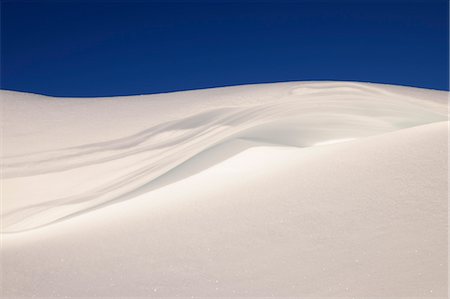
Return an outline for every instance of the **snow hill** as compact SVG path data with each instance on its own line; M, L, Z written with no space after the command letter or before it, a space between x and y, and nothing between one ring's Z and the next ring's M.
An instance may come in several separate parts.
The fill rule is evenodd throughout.
M448 249L448 92L387 85L349 82L292 82L241 86L141 96L101 98L56 98L1 90L2 126L1 188L2 288L2 296L71 297L350 297L447 297Z

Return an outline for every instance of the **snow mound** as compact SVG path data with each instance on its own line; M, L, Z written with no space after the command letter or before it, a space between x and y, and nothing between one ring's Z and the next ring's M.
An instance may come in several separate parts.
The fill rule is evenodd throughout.
M447 137L448 127L447 92L377 84L345 82L293 82L243 86L143 96L85 99L54 98L6 91L1 92L3 141L2 150L2 237L5 274L3 278L5 294L13 296L225 296L323 296L410 297L447 296Z

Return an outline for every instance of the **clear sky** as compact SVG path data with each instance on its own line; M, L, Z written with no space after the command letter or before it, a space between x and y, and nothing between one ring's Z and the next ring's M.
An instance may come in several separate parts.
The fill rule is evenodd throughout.
M155 93L241 84L301 80L344 80L378 82L448 90L448 0L341 1L337 0L317 1L188 1L83 1L1 1L1 88L58 96L105 96Z

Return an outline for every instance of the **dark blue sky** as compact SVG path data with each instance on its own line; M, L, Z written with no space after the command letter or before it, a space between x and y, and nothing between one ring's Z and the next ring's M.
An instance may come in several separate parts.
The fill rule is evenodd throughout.
M346 80L379 82L448 90L448 4L446 0L409 1L405 0L379 1L241 1L227 2L199 1L195 2L113 1L1 1L1 88L59 96L102 96L153 93L240 84L300 80Z

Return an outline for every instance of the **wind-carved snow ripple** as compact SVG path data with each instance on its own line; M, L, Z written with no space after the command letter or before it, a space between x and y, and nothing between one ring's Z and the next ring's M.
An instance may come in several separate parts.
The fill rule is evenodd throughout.
M58 175L67 171L86 169L87 174L93 166L135 158L129 170L78 194L41 201L37 204L24 206L4 213L2 226L3 232L17 232L37 228L108 204L117 200L174 169L182 163L212 147L236 138L245 138L268 143L302 147L309 147L321 142L336 139L356 139L448 119L433 104L375 88L355 85L340 86L332 85L328 88L302 87L293 89L286 95L269 104L234 106L217 108L155 125L133 135L109 141L25 155L7 157L2 160L3 179L23 178L48 174Z

